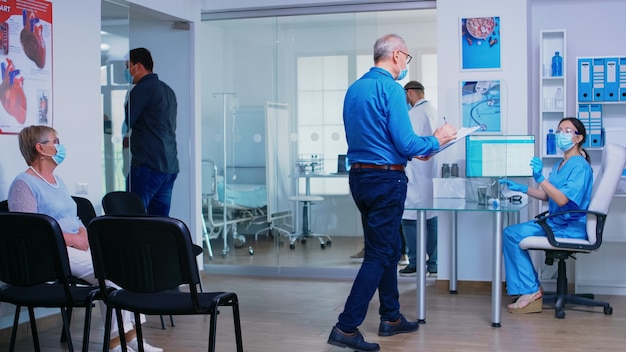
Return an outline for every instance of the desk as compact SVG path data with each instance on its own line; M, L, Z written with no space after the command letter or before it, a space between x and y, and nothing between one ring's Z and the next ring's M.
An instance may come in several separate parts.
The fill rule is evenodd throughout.
M414 207L404 209L417 211L420 224L417 235L417 258L425 258L426 238L426 211L447 211L452 212L452 222L451 257L452 261L450 277L450 293L455 294L457 290L457 240L458 236L457 219L458 212L489 212L494 214L492 265L492 305L491 326L496 327L501 327L502 273L502 248L503 214L511 215L515 217L514 223L519 222L519 212L528 206L529 202L518 205L512 205L505 201L498 207L479 205L474 202L467 202L463 199L437 198L423 202ZM417 260L417 316L419 322L425 323L426 310L425 305L426 270L425 260Z

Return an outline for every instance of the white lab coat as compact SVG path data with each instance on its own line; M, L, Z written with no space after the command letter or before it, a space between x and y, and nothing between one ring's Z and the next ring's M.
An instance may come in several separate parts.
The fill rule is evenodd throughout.
M407 163L405 171L408 179L407 194L405 201L405 208L415 207L420 201L433 198L433 185L432 180L437 174L435 158L434 156L427 161L423 161L418 159L413 159ZM435 129L437 118L437 114L435 108L426 99L420 99L409 111L410 119L415 133L420 136L432 136ZM417 212L405 210L401 219L413 220L417 220ZM425 218L430 219L437 215L436 212L428 211Z

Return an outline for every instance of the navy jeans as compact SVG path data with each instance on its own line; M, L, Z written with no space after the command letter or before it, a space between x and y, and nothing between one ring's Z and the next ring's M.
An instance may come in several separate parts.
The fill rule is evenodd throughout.
M378 289L380 304L379 312L381 321L396 321L400 316L399 296L397 284L397 267L401 253L401 238L400 227L407 187L407 177L403 171L368 169L351 169L349 177L350 189L355 203L361 214L364 236L365 249L364 260L355 279L350 293L345 304L344 310L339 316L337 327L343 331L349 333L356 331L357 327L361 325L365 318L369 304L374 294Z
M127 190L140 196L144 203L148 214L163 216L169 216L171 201L172 190L177 174L164 174L145 166L140 166L136 167L132 166L127 181Z
M437 243L438 219L436 216L426 220L427 237L426 238L426 252L428 256L428 260L426 262L428 272L437 273ZM408 267L416 268L417 266L416 258L417 238L417 220L402 219L402 226L404 235L406 242L407 252L409 259Z

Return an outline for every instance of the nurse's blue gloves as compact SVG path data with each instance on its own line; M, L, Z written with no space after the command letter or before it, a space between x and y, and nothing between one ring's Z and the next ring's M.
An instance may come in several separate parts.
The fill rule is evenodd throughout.
M530 166L532 167L534 180L538 183L540 183L545 180L545 179L542 173L543 169L543 163L541 159L535 156L531 160Z
M501 184L506 184L507 188L513 191L517 191L525 193L527 193L528 189L528 186L523 185L506 179L500 179L499 182Z

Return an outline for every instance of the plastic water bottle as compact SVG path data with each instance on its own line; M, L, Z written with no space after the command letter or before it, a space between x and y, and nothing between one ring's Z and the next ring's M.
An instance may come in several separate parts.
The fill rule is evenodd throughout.
M558 87L560 88L557 88L554 98L554 107L556 111L562 111L564 108L564 100L562 88Z
M552 58L552 76L557 77L559 77L563 75L562 70L562 58L557 50Z
M547 154L550 155L555 155L556 153L556 137L554 133L553 129L549 129L549 133L548 133L546 138Z

